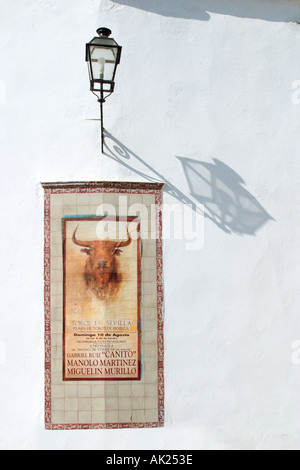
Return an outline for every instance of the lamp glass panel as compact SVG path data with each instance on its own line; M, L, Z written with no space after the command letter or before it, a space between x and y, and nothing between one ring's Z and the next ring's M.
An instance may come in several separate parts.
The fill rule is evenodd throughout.
M113 80L114 71L116 63L117 53L117 48L101 47L90 46L90 51L92 66L93 79L101 79L111 81Z

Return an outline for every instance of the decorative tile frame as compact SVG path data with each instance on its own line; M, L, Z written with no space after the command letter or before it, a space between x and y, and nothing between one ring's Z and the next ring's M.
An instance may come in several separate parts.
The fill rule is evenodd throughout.
M163 183L133 182L76 182L74 183L42 183L44 190L44 282L45 336L45 428L51 430L90 429L109 429L159 427L164 426L164 348L163 325L163 271L162 248L162 219L161 212ZM143 374L140 381L112 381L98 382L77 381L70 383L62 380L62 329L63 323L62 300L62 254L61 219L66 215L94 214L96 206L102 203L116 203L117 197L127 195L130 203L143 203L148 207L155 205L156 240L142 241L144 248L144 257L142 261L143 288L142 293L142 364Z

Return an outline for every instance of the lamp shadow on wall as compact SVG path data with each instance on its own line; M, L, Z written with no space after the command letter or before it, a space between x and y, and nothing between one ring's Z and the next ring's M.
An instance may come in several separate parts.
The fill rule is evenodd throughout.
M244 188L245 182L236 172L227 165L219 160L213 159L214 164L182 157L176 157L181 162L188 185L190 193L186 194L174 185L160 173L153 168L144 160L129 149L104 129L104 155L112 159L134 173L148 181L157 181L165 183L165 191L180 202L189 206L195 211L207 218L219 228L228 234L247 235L254 236L259 229L269 221L274 220L251 193Z
M255 235L260 228L269 221L274 220L251 193L244 188L245 182L236 172L223 162L217 159L213 159L214 164L181 157L177 157L181 162L189 187L191 196L206 208L206 216L225 232L233 234L244 235Z
M296 1L292 1L280 0L275 3L269 0L190 0L186 1L180 0L112 0L113 3L120 4L168 17L187 19L192 19L204 21L209 21L211 17L209 13L213 13L225 15L234 16L241 18L248 18L257 19L274 22L285 22L296 21L300 15L299 7Z

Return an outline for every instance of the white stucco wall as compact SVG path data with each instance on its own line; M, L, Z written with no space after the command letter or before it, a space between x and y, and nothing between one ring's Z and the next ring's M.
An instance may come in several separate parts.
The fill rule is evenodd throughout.
M300 254L300 194L299 179L300 111L298 87L300 78L300 2L295 0L140 0L3 0L0 4L0 125L1 159L0 186L1 212L0 435L0 447L4 449L282 449L300 449L300 370L295 341L300 340L299 303ZM169 204L187 199L205 205L204 244L200 251L186 251L186 240L167 240L164 245L166 424L163 429L88 431L44 431L43 415L43 200L39 182L71 180L142 179L138 172L170 182L163 201ZM116 90L105 105L105 127L128 155L119 162L100 154L99 122L85 119L97 117L96 100L90 92L84 55L85 43L91 39L99 26L109 27L124 50L116 79ZM172 184L177 190L177 199L167 193Z

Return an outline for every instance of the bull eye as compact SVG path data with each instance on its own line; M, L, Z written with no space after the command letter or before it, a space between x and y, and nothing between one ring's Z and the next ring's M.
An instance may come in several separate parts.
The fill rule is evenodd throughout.
M114 248L113 253L115 256L120 256L120 255L122 252L123 251L119 249L115 249Z

